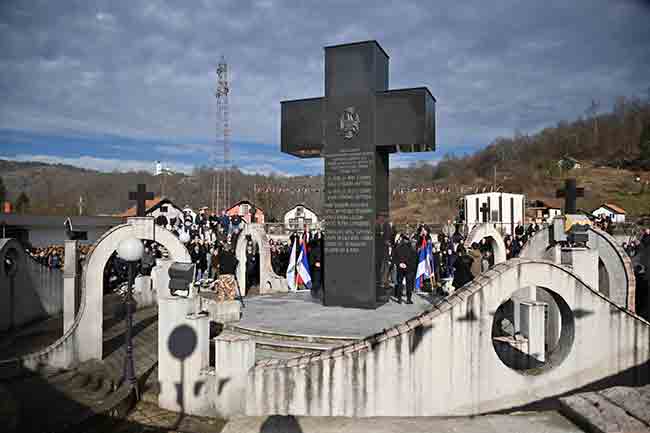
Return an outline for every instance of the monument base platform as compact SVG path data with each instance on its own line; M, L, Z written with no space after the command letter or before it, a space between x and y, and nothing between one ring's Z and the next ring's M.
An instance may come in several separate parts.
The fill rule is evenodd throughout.
M265 295L245 299L245 306L242 310L242 320L233 327L246 331L273 334L296 339L327 340L356 340L376 333L405 321L431 308L433 299L430 294L413 295L414 304L397 304L393 299L374 310L324 306L312 297L308 291L296 293Z

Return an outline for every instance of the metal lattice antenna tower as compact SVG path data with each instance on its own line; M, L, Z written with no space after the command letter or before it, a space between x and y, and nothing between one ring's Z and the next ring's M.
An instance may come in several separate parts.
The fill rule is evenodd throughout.
M213 198L213 207L215 211L229 207L231 202L231 185L229 172L231 163L230 144L230 137L231 133L229 121L229 93L230 89L228 73L228 65L222 55L217 67L216 72L217 76L216 89L215 93L217 105L216 116L216 136L218 152L222 155L217 155L217 176L213 183L213 196L214 198L214 187L216 187L216 204Z

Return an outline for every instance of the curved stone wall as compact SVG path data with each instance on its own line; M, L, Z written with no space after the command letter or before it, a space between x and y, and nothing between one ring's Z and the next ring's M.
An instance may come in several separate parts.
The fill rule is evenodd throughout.
M601 381L641 384L648 381L650 324L615 304L590 288L568 269L547 261L514 259L498 265L438 304L431 311L362 341L319 354L312 354L288 360L266 360L258 362L249 373L246 412L250 415L285 414L319 416L436 416L470 415L515 408ZM491 329L495 310L521 287L545 287L559 295L574 315L574 336L561 363L538 375L522 374L502 364L493 347Z
M629 257L618 243L614 237L596 227L590 227L588 247L598 250L599 258L606 270L601 277L607 279L606 289L603 290L613 302L635 312L635 293L636 283L632 263ZM518 257L527 259L552 259L549 248L550 238L550 227L538 231L526 244Z
M273 270L271 263L270 245L262 224L247 224L239 236L235 251L236 256L238 260L237 271L237 279L242 296L246 294L246 274L245 270L246 262L246 236L251 236L252 241L258 244L259 250L259 260L260 272L259 293L262 294L270 293L287 292L288 288L286 278L277 275Z
M12 282L8 275L4 266L0 266L0 332L8 330L11 326L18 327L34 321L62 313L63 304L63 272L58 269L51 269L42 265L34 260L15 239L0 239L0 265L5 264L5 257L9 254L15 257L17 271L13 281L13 289L11 286Z
M469 252L469 250L474 242L479 243L482 239L486 238L490 239L490 241L494 255L494 263L498 264L506 261L506 249L504 240L501 234L489 223L480 223L482 224L475 225L468 236L465 242L465 247Z
M130 218L128 223L111 228L93 245L87 257L83 268L79 308L74 322L61 338L48 347L18 359L0 361L0 367L5 363L18 363L27 368L35 369L45 365L57 368L66 368L75 363L95 359L102 359L103 285L103 271L106 263L121 241L131 237L158 242L168 250L171 258L178 262L191 262L189 253L183 244L171 232L160 226L154 224L153 218L143 218Z

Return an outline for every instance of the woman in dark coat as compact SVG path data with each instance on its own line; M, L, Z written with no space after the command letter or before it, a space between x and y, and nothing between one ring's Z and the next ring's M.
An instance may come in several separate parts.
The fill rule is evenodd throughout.
M259 272L259 254L256 252L252 242L248 242L246 249L246 290L258 284L257 283Z
M321 241L319 237L315 237L310 243L309 250L309 263L311 274L312 283L311 292L312 297L317 299L320 298L320 293L322 282L322 258L323 254Z
M198 280L202 279L207 269L207 259L206 252L202 245L200 245L197 243L191 248L190 255L192 262L196 267L196 279Z
M458 256L454 265L455 269L453 283L452 283L455 288L458 289L474 279L473 275L471 270L474 259L470 255L466 254L465 250L460 245L457 252Z

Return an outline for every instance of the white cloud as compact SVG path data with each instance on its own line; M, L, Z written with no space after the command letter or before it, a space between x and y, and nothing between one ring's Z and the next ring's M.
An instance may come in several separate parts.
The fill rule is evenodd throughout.
M218 146L216 145L193 143L184 143L182 144L173 144L157 145L153 149L164 154L171 155L188 155L192 153L199 152L204 153L213 154L217 152Z
M262 0L251 2L155 2L148 0L114 1L99 9L94 2L3 2L0 29L0 127L29 130L74 130L144 138L167 137L183 141L209 139L215 135L214 66L222 53L231 67L231 140L278 144L280 132L280 100L324 95L323 45L376 38L391 56L391 88L428 86L437 99L438 142L450 148L467 144L486 144L496 137L495 131L531 130L581 115L593 97L607 106L619 95L632 96L646 91L649 62L647 42L650 38L646 2L591 0L588 14L583 3L560 0L541 2L494 2L486 9L483 1L442 1L438 8L425 1L378 2L369 7L363 2L342 2ZM166 147L168 156L184 152L183 147ZM537 102L550 109L533 107Z
M46 163L51 164L61 164L105 172L120 171L118 172L141 171L148 171L153 172L154 168L154 164L150 161L113 159L107 158L99 158L90 156L70 157L65 157L46 155L20 154L13 156L2 156L3 159L19 161L29 161ZM165 167L177 172L188 173L192 172L193 166L187 164L173 163L166 163Z

